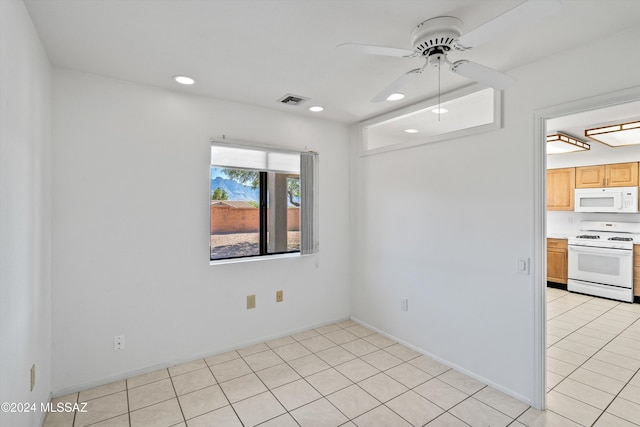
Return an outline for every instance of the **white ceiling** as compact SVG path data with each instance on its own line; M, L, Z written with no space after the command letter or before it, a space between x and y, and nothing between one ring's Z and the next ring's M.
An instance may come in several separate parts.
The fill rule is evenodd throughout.
M430 69L406 87L407 98L399 102L370 103L370 99L400 75L423 64L422 60L360 55L335 50L338 44L349 42L411 48L410 33L417 24L434 16L451 15L460 18L468 31L522 2L518 0L127 0L24 0L53 65L161 87L310 115L305 106L294 107L275 103L282 96L289 93L312 98L311 103L325 106L320 117L349 123L359 121L437 94L437 70ZM640 0L562 0L564 10L539 24L521 29L502 40L496 40L467 52L454 52L450 56L453 61L464 58L505 71L639 25ZM464 77L442 72L442 89L446 91L470 84ZM186 74L198 79L193 87L178 87L170 78L177 74Z

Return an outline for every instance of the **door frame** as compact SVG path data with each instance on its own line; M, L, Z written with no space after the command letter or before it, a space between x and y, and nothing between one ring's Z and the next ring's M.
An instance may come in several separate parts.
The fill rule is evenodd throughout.
M550 119L636 101L640 101L640 86L630 88L578 100L534 111L534 201L533 251L534 258L541 261L534 264L532 269L534 286L534 394L531 406L541 410L546 410L546 239L546 122Z

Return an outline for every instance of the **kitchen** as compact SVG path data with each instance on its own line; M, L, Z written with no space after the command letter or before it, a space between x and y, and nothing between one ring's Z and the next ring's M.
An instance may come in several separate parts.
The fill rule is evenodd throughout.
M548 142L547 154L547 281L550 286L584 294L603 297L628 302L640 302L640 214L638 210L638 162L640 158L640 145L631 145L640 143L640 126L627 125L638 120L639 103L633 102L551 119L547 123ZM611 132L618 123L634 130L623 132Z

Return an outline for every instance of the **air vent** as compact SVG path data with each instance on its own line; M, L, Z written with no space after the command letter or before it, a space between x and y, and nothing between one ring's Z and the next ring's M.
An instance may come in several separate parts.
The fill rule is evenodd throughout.
M296 95L290 94L288 94L278 100L278 102L289 105L295 106L300 105L309 100L311 98L308 98Z

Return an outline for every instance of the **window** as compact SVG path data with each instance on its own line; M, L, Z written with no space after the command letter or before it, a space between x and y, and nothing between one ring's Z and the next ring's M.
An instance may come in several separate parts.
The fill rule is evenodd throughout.
M210 189L210 261L292 253L310 254L317 251L317 221L314 213L317 207L317 192L314 187L317 182L314 176L317 171L317 154L275 150L253 147L230 145L226 143L213 143L211 150Z

